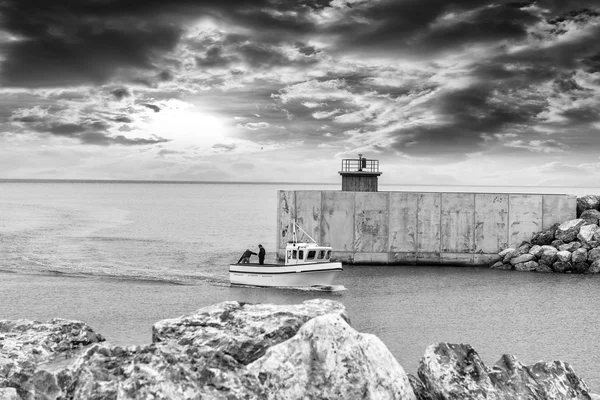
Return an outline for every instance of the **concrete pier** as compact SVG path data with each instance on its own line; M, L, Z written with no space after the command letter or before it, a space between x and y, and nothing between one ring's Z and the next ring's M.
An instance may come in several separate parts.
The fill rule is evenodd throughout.
M335 257L348 264L431 265L486 265L499 251L530 239L532 234L556 223L576 218L576 195L562 194L477 193L431 192L363 192L341 191L278 191L277 257L282 259L286 242L292 238L288 223L293 219L319 243L333 247Z

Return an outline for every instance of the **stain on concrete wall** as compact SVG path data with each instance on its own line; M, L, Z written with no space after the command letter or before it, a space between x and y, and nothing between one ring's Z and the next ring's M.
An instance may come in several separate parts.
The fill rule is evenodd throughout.
M417 247L417 253L423 253L440 252L441 240L440 236L441 230L441 193L418 193L417 216L417 232L418 236Z
M442 193L441 206L441 252L450 253L471 253L474 248L474 233L475 195L471 193Z
M366 192L356 192L355 195L356 208L355 221L354 249L359 252L374 252L379 253L388 251L388 242L389 232L388 228L389 220L389 193L385 192L368 193Z
M509 246L514 247L519 246L523 240L529 240L534 233L542 230L542 195L530 194L511 194L509 197Z
M576 195L543 195L543 202L542 209L543 216L542 225L544 230L556 223L561 223L567 220L574 219L576 218L576 209L577 199Z
M389 202L390 206L390 220L389 224L390 246L390 252L417 252L417 212L418 194L407 192L390 192Z
M508 247L508 216L509 194L475 194L475 253L495 253Z

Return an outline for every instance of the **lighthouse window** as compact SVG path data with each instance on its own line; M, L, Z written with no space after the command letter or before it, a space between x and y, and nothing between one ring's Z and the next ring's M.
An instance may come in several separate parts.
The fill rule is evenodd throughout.
M307 258L307 260L313 260L315 258L316 252L317 251L311 250L313 251L308 251Z

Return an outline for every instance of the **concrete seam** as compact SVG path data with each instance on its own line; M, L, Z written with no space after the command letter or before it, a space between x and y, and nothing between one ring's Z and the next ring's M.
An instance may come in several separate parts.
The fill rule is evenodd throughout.
M508 247L511 247L512 243L511 244L510 229L510 219L511 221L510 212L511 193L508 194L507 203L507 241Z
M440 254L440 260L441 262L442 244L442 231L441 233L442 227L442 213L443 201L442 199L443 193L439 192L439 203L440 201L439 211L440 215L439 216L439 227L438 231L439 245L438 251Z
M476 195L477 194L473 193L473 207L474 205L473 212L473 220L472 241L472 246L470 252L472 257L471 258L471 263L474 264L475 258L476 247L475 240L476 235L475 231L476 225L475 221L476 207Z

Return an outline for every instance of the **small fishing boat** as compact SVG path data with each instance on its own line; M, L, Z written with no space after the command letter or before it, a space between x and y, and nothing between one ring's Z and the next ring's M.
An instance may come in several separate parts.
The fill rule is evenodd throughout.
M244 285L266 287L319 287L330 286L338 274L343 270L341 262L331 261L332 247L321 246L301 228L296 222L292 222L292 240L286 244L285 263L275 264L241 263L229 265L230 283L234 285ZM302 233L301 241L298 240L296 228Z

